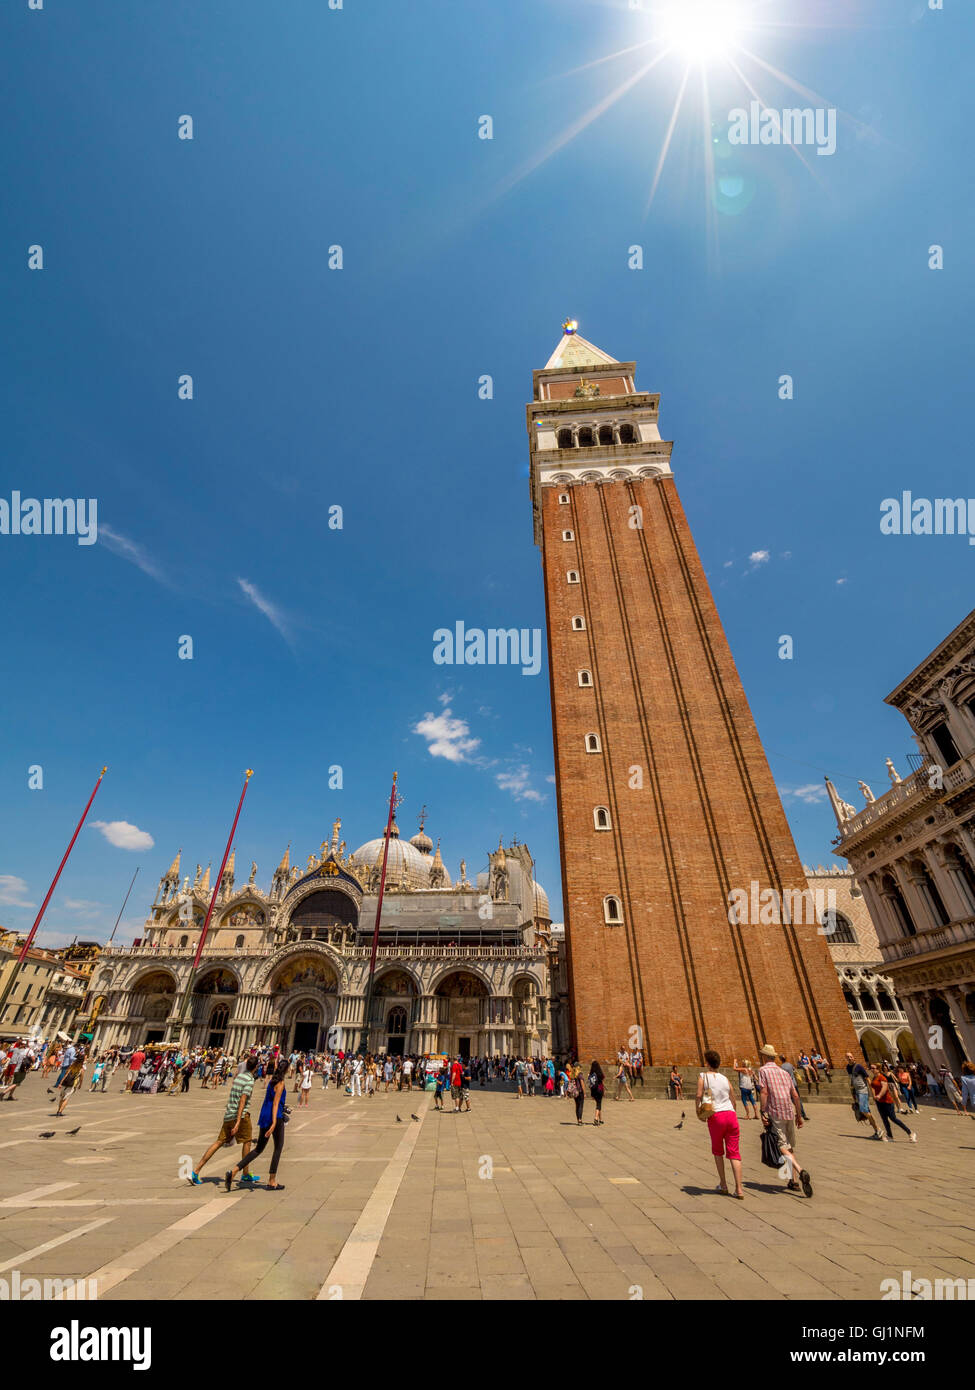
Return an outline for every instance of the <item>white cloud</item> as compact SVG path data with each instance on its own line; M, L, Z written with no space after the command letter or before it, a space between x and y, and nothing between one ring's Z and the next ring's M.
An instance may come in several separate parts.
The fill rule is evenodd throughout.
M556 782L556 778L554 774L551 774L546 777L546 781L550 783L555 784Z
M496 773L495 779L498 786L501 790L510 792L517 801L527 801L544 802L545 798L544 794L537 791L530 786L530 774L527 766L522 765L512 771Z
M781 790L784 798L791 798L801 801L806 804L815 804L826 800L826 790L824 785L820 783L813 783L794 788Z
M108 842L118 848L134 851L151 849L154 845L154 841L150 834L125 821L115 821L107 823L103 821L95 821L92 826L100 831Z
M725 561L723 567L726 568L732 567L734 562L731 560Z
M68 898L64 900L61 905L63 909L87 915L95 914L102 910L102 905L98 903L85 900L77 900Z
M98 530L99 541L103 542L109 550L135 565L146 574L163 584L169 584L168 578L148 553L143 546L122 535L109 526L100 522Z
M480 739L473 737L466 721L453 717L451 710L445 706L441 714L428 713L413 726L413 732L427 740L427 751L434 757L443 757L452 762L464 762L471 761L470 757L480 745Z
M0 904L13 906L28 907L33 907L37 904L26 900L28 889L26 881L19 877L12 875L0 875Z
M841 577L836 580L836 585L843 585L848 582L845 577Z
M237 581L240 588L250 601L269 621L290 645L291 635L288 623L282 611L259 591L256 585L245 579L238 577Z
M453 696L451 692L444 692L437 696L438 702L443 706L448 706L452 700Z
M753 569L769 561L770 555L769 550L756 550L749 555L749 562Z

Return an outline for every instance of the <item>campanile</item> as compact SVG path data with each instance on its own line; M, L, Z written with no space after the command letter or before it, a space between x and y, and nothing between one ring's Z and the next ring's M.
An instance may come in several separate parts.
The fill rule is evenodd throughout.
M858 1045L828 949L815 919L804 925L788 920L808 886L671 473L671 446L658 429L659 396L636 390L634 362L618 362L582 338L571 321L545 367L533 373L534 397L528 408L535 538L543 557L568 968L575 1045L582 1060L612 1058L639 1028L648 1065L697 1064L705 1047L716 1047L728 1066L734 1054L754 1061L766 1041L790 1055L817 1047L835 1063Z

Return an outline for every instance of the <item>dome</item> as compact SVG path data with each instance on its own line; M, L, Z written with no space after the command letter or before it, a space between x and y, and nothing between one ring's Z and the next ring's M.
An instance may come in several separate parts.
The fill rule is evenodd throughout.
M392 836L389 841L386 883L387 888L396 887L407 890L428 889L430 885L430 872L432 861L418 850L413 844ZM377 884L382 867L383 853L386 841L384 836L367 842L354 851L354 867L367 892L370 888L374 870Z
M534 917L547 921L551 921L551 915L550 906L547 894L540 884L534 882Z
M410 839L409 843L413 846L421 853L425 855L431 854L433 847L432 839L422 829Z

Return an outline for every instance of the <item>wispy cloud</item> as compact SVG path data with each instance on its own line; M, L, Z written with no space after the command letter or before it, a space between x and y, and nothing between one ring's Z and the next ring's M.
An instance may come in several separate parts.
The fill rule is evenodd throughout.
M792 799L800 801L806 804L814 804L824 801L826 797L825 785L819 783L812 783L793 788L781 788L781 794L784 799Z
M434 757L441 757L455 763L472 761L472 756L480 745L481 740L472 736L469 726L465 720L453 716L451 709L445 705L441 714L428 712L413 727L412 731L427 740L427 751Z
M770 558L770 554L768 550L763 549L751 552L749 556L749 565L751 569L755 569L768 562Z
M500 772L495 775L495 781L500 789L510 793L516 801L525 801L544 802L546 798L544 794L534 789L531 785L531 778L529 770L524 764L507 772Z
M143 546L123 535L104 523L100 523L98 529L99 541L105 544L107 549L136 566L146 574L164 585L171 586L171 581L155 560L149 554Z
M102 911L102 905L96 902L66 898L61 905L63 909L85 915L92 915Z
M266 617L288 644L292 645L292 635L288 621L280 608L262 594L255 584L239 576L237 581L241 590L252 604Z
M21 907L35 907L35 903L27 900L28 886L25 880L15 875L0 874L0 904Z
M124 821L115 821L111 822L95 821L92 826L99 830L107 841L115 847L131 851L154 848L154 841L151 835L132 824Z

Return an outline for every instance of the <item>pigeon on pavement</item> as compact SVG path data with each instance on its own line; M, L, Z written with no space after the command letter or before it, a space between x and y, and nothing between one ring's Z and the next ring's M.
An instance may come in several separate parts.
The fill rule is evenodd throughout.
M419 1122L419 1117L415 1114L411 1113L411 1119L414 1121Z
M682 1112L681 1115L680 1121L674 1128L678 1130L682 1129L685 1117L686 1117L686 1112Z
M397 1114L395 1118L397 1123L401 1123L402 1122L401 1117Z
M73 1136L77 1134L80 1130L81 1126L79 1126L72 1130L66 1132L68 1136Z
M38 1137L44 1139L48 1139L55 1136L56 1132L54 1131L49 1131L45 1132L41 1132Z

